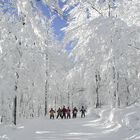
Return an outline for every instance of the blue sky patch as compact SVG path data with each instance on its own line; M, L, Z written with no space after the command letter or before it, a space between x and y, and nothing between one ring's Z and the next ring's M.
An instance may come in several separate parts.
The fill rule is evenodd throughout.
M52 23L52 27L56 36L56 37L58 40L62 40L64 37L64 33L65 35L64 31L60 30L64 27L67 26L67 20L62 18L63 17L61 17L56 13L50 10L48 6L43 3L42 1L38 1L37 3L37 7L41 10L43 14L49 18L51 18L52 15L55 16L55 17ZM61 0L59 0L59 5L62 9L63 7L65 3L66 2L62 2ZM66 16L67 12L66 13L65 11L64 16Z

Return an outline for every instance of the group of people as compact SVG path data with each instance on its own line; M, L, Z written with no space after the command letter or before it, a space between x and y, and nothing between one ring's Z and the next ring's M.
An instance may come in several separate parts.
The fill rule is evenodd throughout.
M72 114L72 118L76 118L77 116L78 109L75 107L71 110L68 106L67 109L64 105L63 108L60 108L60 106L56 112L53 108L51 108L50 112L49 110L50 118L50 119L54 119L55 115L55 113L57 113L56 119L57 117L57 120L60 116L61 119L67 119L65 118L70 119ZM86 108L85 110L84 106L82 106L82 108L80 110L81 114L81 118L85 117Z

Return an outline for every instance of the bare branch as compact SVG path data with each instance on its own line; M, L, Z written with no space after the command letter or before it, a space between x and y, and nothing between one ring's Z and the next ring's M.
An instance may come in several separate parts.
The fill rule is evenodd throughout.
M59 10L55 8L51 8L52 11L61 17L66 21L67 21L66 16L63 15L63 14L58 11Z
M91 5L91 8L95 10L96 12L102 16L104 15L92 4L92 3L88 1L87 3Z
M136 47L134 47L135 49L140 50L140 48Z
M133 47L135 49L140 50L140 48L135 46L132 46L132 44L128 44L128 46Z

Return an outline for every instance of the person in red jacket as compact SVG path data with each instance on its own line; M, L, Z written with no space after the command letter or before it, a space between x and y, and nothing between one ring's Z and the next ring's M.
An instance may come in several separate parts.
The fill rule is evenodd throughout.
M67 120L69 118L70 120L71 116L71 111L69 107L67 109Z
M65 118L66 120L66 116L67 108L66 110L65 106L63 106L62 111L62 119Z

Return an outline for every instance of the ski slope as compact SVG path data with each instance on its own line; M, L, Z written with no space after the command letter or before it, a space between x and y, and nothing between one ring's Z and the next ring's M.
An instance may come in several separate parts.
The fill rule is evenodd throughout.
M96 115L93 113L89 115L86 116L86 118L81 118L79 117L75 119L57 119L51 120L47 118L43 118L27 120L23 122L16 127L10 126L12 127L6 126L0 127L0 140L140 140L140 118L139 107L130 107L126 109L123 109L113 110L107 109L96 111L100 116Z

